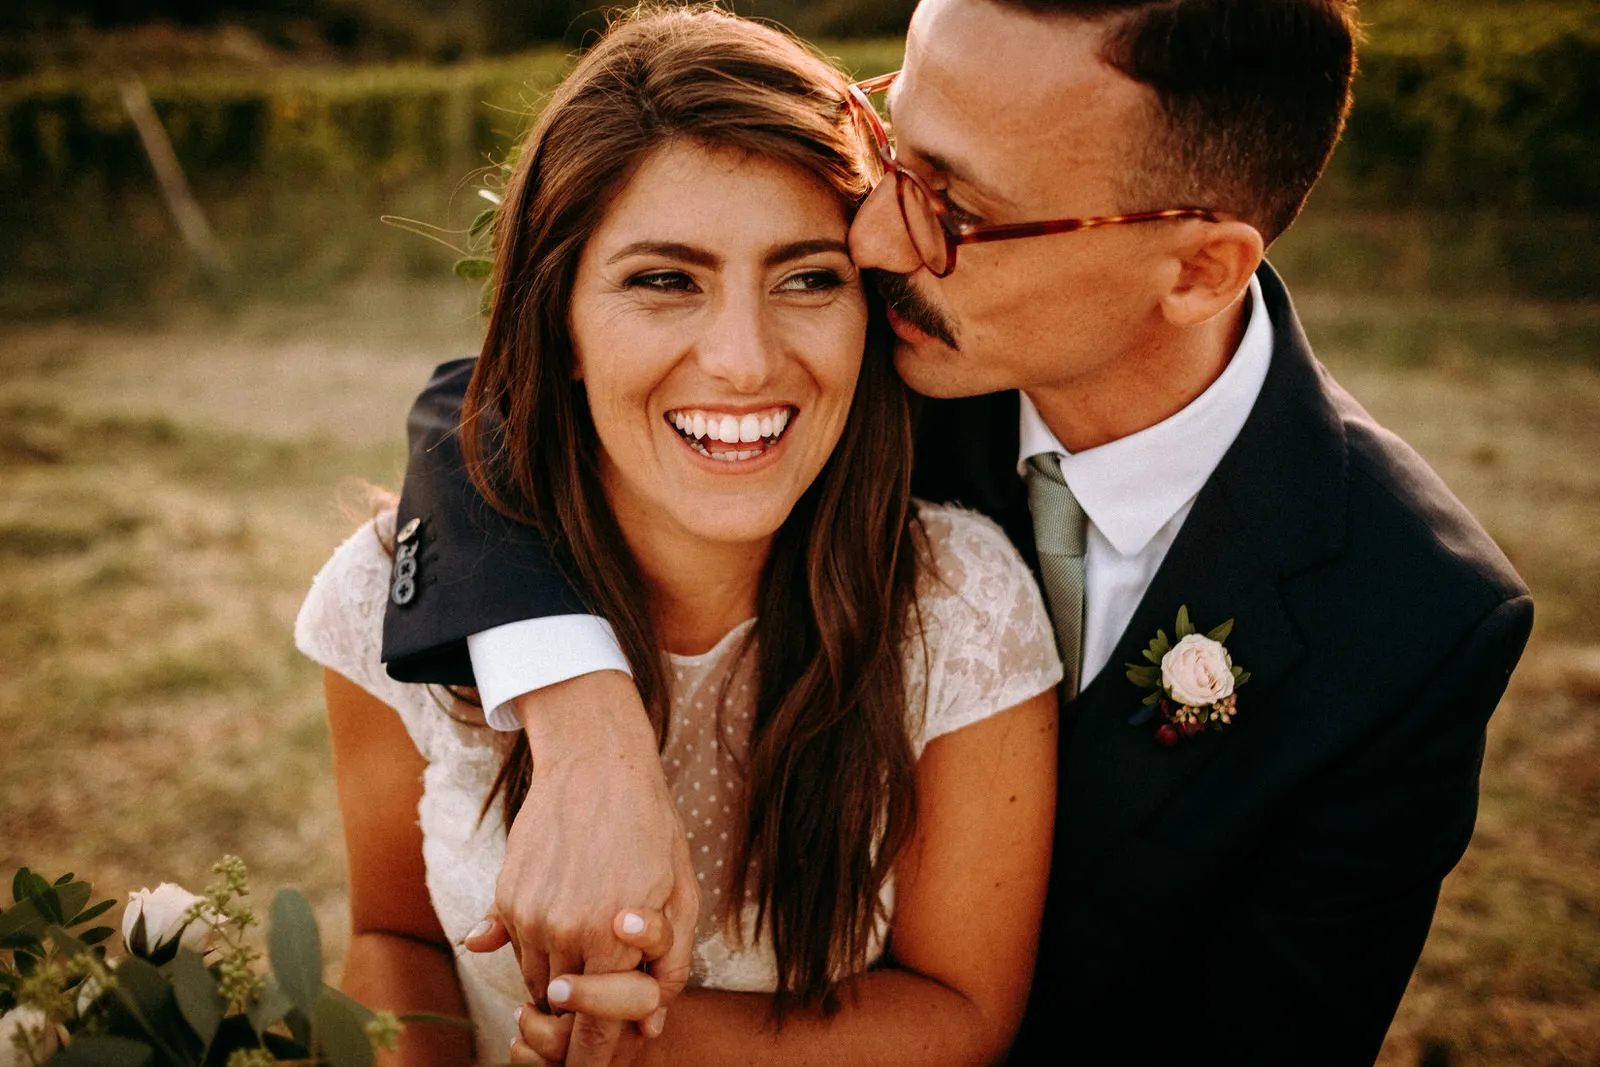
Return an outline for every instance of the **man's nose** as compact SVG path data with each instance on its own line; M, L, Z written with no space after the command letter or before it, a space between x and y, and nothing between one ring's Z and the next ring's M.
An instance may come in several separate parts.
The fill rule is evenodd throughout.
M910 275L922 267L922 261L911 240L897 199L896 178L892 175L885 175L858 210L848 235L850 254L859 268L873 268L893 273Z
M698 363L705 373L724 382L734 392L752 394L759 392L770 380L777 364L779 345L761 301L748 299L730 299L724 303L697 347Z

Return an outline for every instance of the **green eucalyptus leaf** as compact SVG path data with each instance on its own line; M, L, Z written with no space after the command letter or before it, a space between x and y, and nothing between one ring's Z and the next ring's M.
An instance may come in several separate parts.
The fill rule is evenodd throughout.
M312 1021L314 1049L321 1053L331 1067L374 1067L374 1054L362 1023L346 1004L337 998L324 996L317 1002Z
M331 998L342 1005L364 1026L375 1019L376 1013L334 987L325 985L322 991L322 998Z
M204 964L200 956L188 950L182 950L163 970L171 982L176 1001L184 1019L204 1046L210 1046L223 1019L226 1005L218 989L216 980Z
M492 272L493 266L493 260L479 256L468 256L457 260L453 265L452 269L457 276L471 280L478 280L488 278Z
M115 969L116 981L112 988L116 1005L121 1009L121 1019L114 1010L111 1025L112 1031L125 1033L132 1030L142 1033L164 1057L164 1063L185 1064L196 1061L201 1050L183 1017L175 998L173 988L161 971L145 960L131 956L122 960ZM195 1052L193 1056L185 1056L179 1050Z
M283 1016L283 1021L289 1030L291 1038L300 1045L309 1048L311 1041L311 1026L309 1017L296 1008L292 1008ZM262 1035L264 1042L271 1036L270 1032Z
M57 886L61 886L72 882L75 876L73 872L68 872L57 879L54 885Z
M322 988L320 938L311 906L303 895L293 890L282 890L275 897L272 905L268 947L272 970L280 987L294 1005L307 1017L312 1016Z
M272 976L267 975L261 995L248 1006L246 1014L251 1026L256 1034L260 1035L269 1027L284 1019L285 1015L293 1008L293 1004L281 990Z
M130 1038L107 1035L92 1035L75 1039L71 1045L58 1052L47 1061L49 1067L144 1067L151 1062L154 1052L148 1045Z
M1196 631L1191 622L1187 606L1183 605L1179 609L1176 621L1176 634L1179 641L1192 634Z
M1234 620L1231 618L1208 632L1206 636L1210 639L1219 643L1224 643L1232 631L1234 624Z

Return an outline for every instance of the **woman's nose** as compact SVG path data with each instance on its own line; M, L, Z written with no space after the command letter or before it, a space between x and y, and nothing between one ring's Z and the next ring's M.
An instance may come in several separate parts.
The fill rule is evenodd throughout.
M871 268L904 275L915 273L923 265L907 230L897 198L896 178L886 174L859 208L848 234L848 242L851 256L857 266L864 269Z
M731 299L725 302L697 346L699 364L705 373L723 381L734 392L756 394L769 382L778 358L778 345L761 300Z

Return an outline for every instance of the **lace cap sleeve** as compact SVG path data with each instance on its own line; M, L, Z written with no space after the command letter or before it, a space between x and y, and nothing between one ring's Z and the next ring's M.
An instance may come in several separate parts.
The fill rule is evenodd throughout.
M923 675L925 702L918 751L934 738L1001 712L1057 685L1063 674L1049 617L1031 572L1003 532L988 518L957 509L920 503L919 511L927 538L928 558L919 582L918 605L927 652L907 675L915 698L919 673Z
M314 579L296 620L294 632L295 646L311 660L344 676L399 713L418 750L431 762L442 738L441 722L448 722L426 687L398 683L387 674L380 659L383 616L388 597L391 559L385 546L393 541L395 513L389 509L361 526L336 550Z

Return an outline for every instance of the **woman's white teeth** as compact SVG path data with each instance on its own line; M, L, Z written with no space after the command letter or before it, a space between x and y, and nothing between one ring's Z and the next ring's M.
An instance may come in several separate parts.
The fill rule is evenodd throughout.
M703 454L730 461L752 458L760 454L782 436L790 419L790 409L779 408L762 414L750 413L738 416L682 411L669 413L669 420L682 435ZM720 442L730 444L759 444L757 448L714 452L707 447L707 442Z

